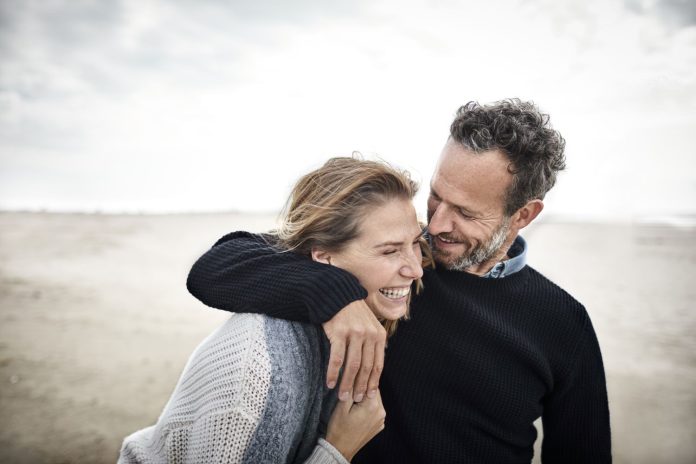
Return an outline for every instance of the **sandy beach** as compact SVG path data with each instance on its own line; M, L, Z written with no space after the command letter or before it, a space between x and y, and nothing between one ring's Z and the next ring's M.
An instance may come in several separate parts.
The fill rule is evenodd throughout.
M0 213L0 463L114 463L124 436L155 421L170 394L191 350L228 315L206 307L186 292L185 279L191 265L219 236L236 229L260 231L273 227L275 216L242 214L145 216L82 214ZM530 263L575 296L588 308L602 347L608 380L615 462L621 464L696 463L696 316L691 308L696 297L696 228L660 225L567 223L547 222L532 225L524 234L530 245Z

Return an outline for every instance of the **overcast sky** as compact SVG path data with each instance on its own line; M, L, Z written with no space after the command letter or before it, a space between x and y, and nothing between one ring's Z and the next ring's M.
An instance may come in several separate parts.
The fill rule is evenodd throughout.
M696 3L688 0L600 0L556 2L550 0L438 1L340 1L336 0L178 1L0 0L0 208L98 211L267 211L280 209L295 178L332 156L361 151L409 169L424 184L418 206L423 210L429 179L457 107L473 99L484 103L512 96L536 101L567 139L568 168L548 198L546 214L582 218L617 219L696 214Z

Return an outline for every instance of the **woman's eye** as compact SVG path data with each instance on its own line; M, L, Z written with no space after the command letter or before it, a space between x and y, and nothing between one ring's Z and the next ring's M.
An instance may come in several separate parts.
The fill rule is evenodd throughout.
M393 249L391 250L386 250L382 253L385 255L388 255L396 253L397 250Z

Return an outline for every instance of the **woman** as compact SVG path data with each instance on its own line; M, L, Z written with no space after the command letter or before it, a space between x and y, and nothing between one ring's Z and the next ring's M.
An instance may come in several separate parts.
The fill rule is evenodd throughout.
M384 412L379 395L356 404L349 401L336 404L335 394L324 387L329 346L319 327L301 323L279 320L256 314L234 314L231 319L202 342L192 355L173 394L156 425L134 433L124 440L119 463L189 462L280 462L345 463L384 426ZM283 249L353 273L367 291L366 303L391 333L397 320L407 315L411 292L422 275L421 232L412 202L418 186L407 175L383 163L349 158L332 158L322 167L302 177L295 186L288 201L281 228L267 237Z

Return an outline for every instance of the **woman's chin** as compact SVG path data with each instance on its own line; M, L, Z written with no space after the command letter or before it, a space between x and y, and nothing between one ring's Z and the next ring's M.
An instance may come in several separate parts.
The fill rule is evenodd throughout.
M405 316L408 311L409 298L409 294L403 296L399 298L390 298L380 292L376 292L376 293L369 295L366 301L373 313L380 321L389 320L397 320Z
M400 304L395 304L391 302L389 305L381 305L375 313L378 319L385 320L397 320L405 316L407 312L408 308L408 298L406 297L403 302L398 303Z

